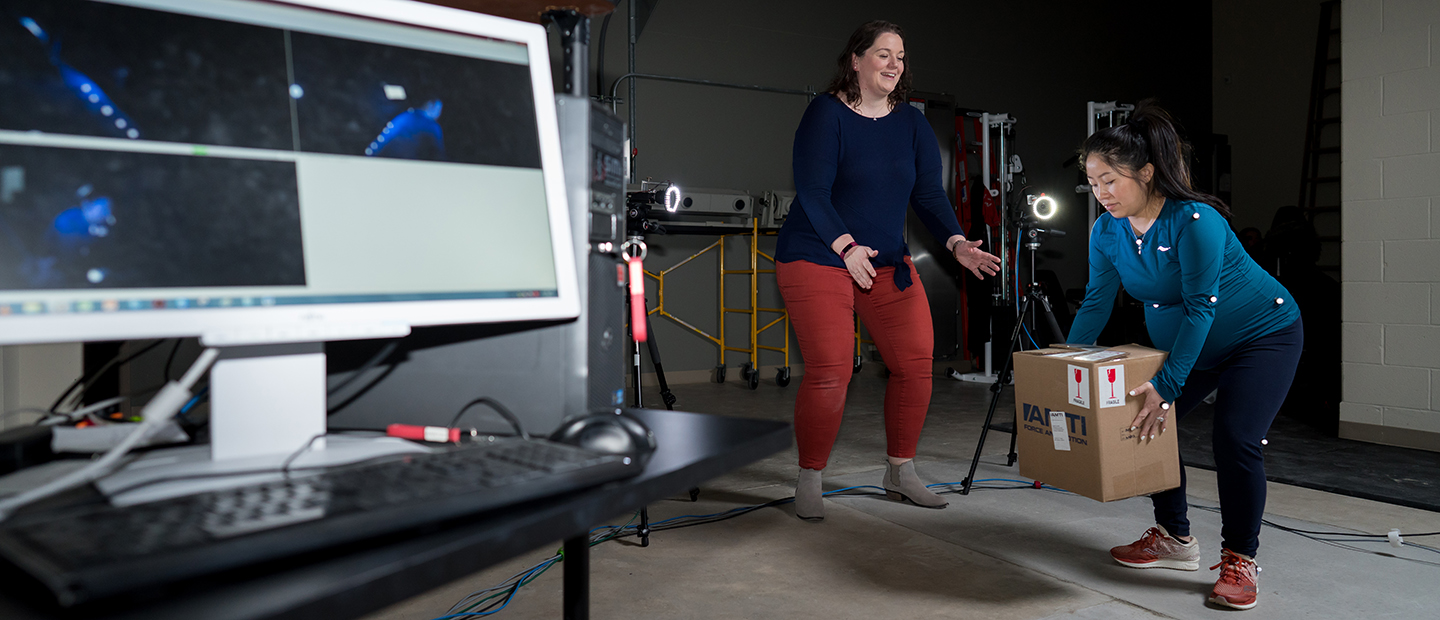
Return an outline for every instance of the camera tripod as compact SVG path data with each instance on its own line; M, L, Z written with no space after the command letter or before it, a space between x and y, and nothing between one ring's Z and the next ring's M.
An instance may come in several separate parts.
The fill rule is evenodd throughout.
M648 301L642 298L643 314L645 322L646 344L652 365L655 370L662 400L667 410L673 410L677 399L669 389L665 376L655 333L653 329L648 308ZM643 408L641 373L641 358L640 343L635 341L631 327L632 359L631 368L633 376L633 407ZM643 247L643 235L631 235L628 241L639 247ZM629 307L630 303L627 295L627 317L634 317Z
M972 486L985 442L996 412L1004 385L1010 381L1014 363L1014 353L1022 349L1020 337L1025 327L1025 320L1033 308L1037 308L1036 315L1043 313L1053 342L1063 342L1065 337L1052 311L1050 303L1035 277L1035 252L1040 248L1040 235L1064 236L1064 232L1024 225L1022 220L1022 233L1026 238L1025 246L1030 253L1030 283L1026 290L1023 302L1018 313L1007 351L1006 360L990 388L992 395L988 411L967 477L963 479L961 494L967 496ZM1018 435L1018 427L1011 431L1007 466L1012 466L1017 462L1016 442ZM1039 315L1032 319L1032 324L1038 322Z
M656 374L662 401L667 410L673 410L677 399L670 390L663 371L663 365L648 309L648 301L641 297L641 304L645 323L646 345ZM640 343L635 341L633 323L630 296L627 295L626 314L628 327L631 335L632 357L631 365L633 396L633 408L643 408ZM647 507L640 510L640 522L637 529L641 547L648 547L651 530ZM643 235L631 234L626 245L644 249ZM698 501L699 488L691 488L689 494L692 502Z

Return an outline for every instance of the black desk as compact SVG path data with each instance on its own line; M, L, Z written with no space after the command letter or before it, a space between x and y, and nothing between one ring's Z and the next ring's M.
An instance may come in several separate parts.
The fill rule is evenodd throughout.
M559 539L566 540L565 608L567 617L584 618L588 612L588 546L584 544L592 527L658 500L685 492L712 478L787 448L791 441L790 424L658 410L634 410L656 435L658 450L639 476L577 494L526 503L468 524L418 536L353 547L311 558L303 564L288 563L229 576L225 581L191 586L182 591L157 594L155 600L118 608L110 602L68 611L29 602L13 581L0 576L0 619L13 620L72 618L102 618L160 620L221 620L353 618L390 605Z

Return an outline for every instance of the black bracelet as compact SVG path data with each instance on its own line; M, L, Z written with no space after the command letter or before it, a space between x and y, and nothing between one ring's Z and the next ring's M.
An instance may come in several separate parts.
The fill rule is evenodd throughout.
M848 257L848 253L853 249L860 246L857 242L852 241L841 251L840 255L843 259Z

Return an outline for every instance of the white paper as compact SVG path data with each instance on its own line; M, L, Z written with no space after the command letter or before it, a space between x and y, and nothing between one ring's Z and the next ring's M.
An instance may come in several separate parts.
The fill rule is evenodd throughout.
M1053 440L1055 449L1059 451L1070 451L1070 445L1067 428L1067 420L1064 412L1058 411L1050 411L1049 414Z
M1100 404L1099 408L1115 407L1125 405L1126 387L1123 364L1112 366L1101 366L1096 369L1098 380Z
M1066 381L1068 388L1068 403L1084 408L1090 408L1089 396L1090 382L1089 369L1083 367L1067 364Z
M1126 356L1126 353L1122 351L1100 351L1073 357L1078 361L1104 361Z

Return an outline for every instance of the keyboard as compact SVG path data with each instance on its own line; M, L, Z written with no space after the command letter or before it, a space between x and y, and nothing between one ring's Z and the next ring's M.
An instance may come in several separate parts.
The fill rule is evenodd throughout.
M566 493L633 475L641 469L627 457L592 452L546 440L506 439L429 454L418 454L328 469L321 473L118 508L109 504L18 515L0 525L0 555L48 587L62 606L70 606L140 588L159 585L385 535L498 509L525 501Z

